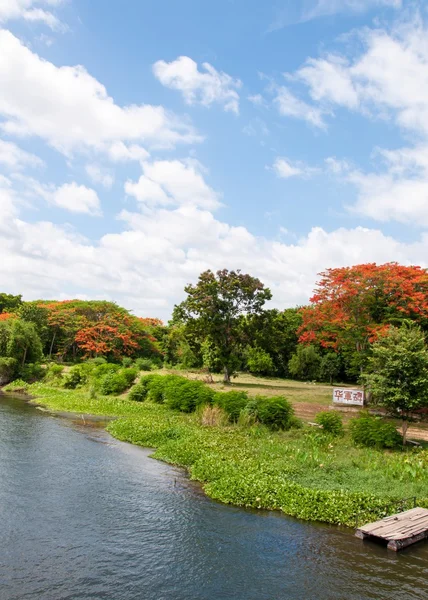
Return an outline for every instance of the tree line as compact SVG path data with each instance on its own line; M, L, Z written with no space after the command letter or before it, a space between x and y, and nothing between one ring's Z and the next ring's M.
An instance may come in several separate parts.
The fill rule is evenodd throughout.
M73 300L24 302L21 296L0 293L0 370L2 379L24 372L27 364L35 364L44 359L71 362L102 356L111 362L119 362L125 357L145 357L157 365L222 372L227 383L236 371L247 371L256 375L284 377L313 381L358 381L369 366L375 343L385 337L392 328L411 321L424 334L428 328L428 278L426 270L416 266L403 266L393 262L382 265L372 263L349 267L329 269L322 273L308 305L280 310L267 308L266 304L272 297L271 291L257 278L239 271L206 271L200 275L197 282L186 286L184 300L175 306L171 320L166 325L156 318L139 318L113 302Z

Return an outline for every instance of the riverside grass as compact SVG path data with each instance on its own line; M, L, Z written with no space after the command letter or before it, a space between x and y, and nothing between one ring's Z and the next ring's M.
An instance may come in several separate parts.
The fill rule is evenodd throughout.
M106 426L108 431L118 439L142 446L156 448L153 457L187 469L191 478L201 482L207 495L215 500L239 506L280 511L288 515L302 519L354 526L357 514L359 520L372 521L394 512L391 502L410 496L416 496L419 505L428 507L428 450L417 449L406 452L387 452L353 447L348 434L341 438L336 438L308 427L286 432L272 432L259 425L244 427L233 425L217 427L200 425L200 415L179 413L159 404L134 402L126 397L93 397L86 389L68 390L39 383L28 386L28 392L34 397L33 401L54 410L117 417Z

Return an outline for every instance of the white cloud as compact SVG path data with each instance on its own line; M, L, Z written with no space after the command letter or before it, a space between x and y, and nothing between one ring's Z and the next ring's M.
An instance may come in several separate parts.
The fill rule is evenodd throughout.
M59 207L73 213L80 213L95 216L101 216L100 201L96 192L92 189L74 182L64 184L60 186L56 186L50 183L43 183L33 178L20 174L14 174L13 179L13 192L15 196L20 198L20 203L26 206L36 207L41 198L48 203Z
M23 19L30 22L39 22L43 23L54 30L64 30L65 27L52 12L44 10L45 9L40 7L54 7L61 4L64 0L0 0L0 23L10 20Z
M94 190L85 186L76 184L75 182L68 184L64 184L57 188L51 197L52 203L71 212L78 213L84 213L96 216L101 215L100 202L98 196Z
M316 101L321 101L326 100L330 102L340 104L349 108L356 108L359 102L358 93L354 86L348 65L341 57L330 56L328 59L308 59L307 64L298 71L297 76L309 86L312 98Z
M107 171L99 166L95 164L88 164L85 168L86 172L90 178L93 182L101 185L107 189L111 188L114 182L114 177Z
M220 204L218 195L204 180L200 164L196 161L184 161L175 160L148 162L143 163L143 174L137 182L128 181L125 185L126 194L133 196L140 202L148 206L165 205L183 206L188 205L196 206L210 210L217 208Z
M285 158L277 157L271 168L272 168L276 175L282 179L287 179L291 177L309 177L314 174L318 172L318 169L308 166L301 162L291 162Z
M383 7L388 7L397 9L402 7L402 0L317 0L314 5L303 12L301 20L306 21L321 17L345 13L358 14L363 13L371 9Z
M428 256L428 235L424 234L419 240L412 243L399 242L377 230L362 228L349 229L341 228L332 232L316 227L295 243L288 244L255 236L243 227L235 227L215 219L212 213L186 204L172 210L159 208L148 213L122 213L125 231L103 235L97 242L90 242L76 235L70 230L48 222L28 223L11 214L7 218L7 230L0 234L0 276L4 286L11 291L23 292L25 298L74 296L81 295L115 300L140 314L167 318L174 304L182 299L184 285L197 279L200 272L206 269L239 268L256 276L272 288L274 299L273 305L282 308L308 302L319 271L326 268L375 261L380 263L395 260L403 264L420 264L421 258Z
M148 143L156 146L171 147L181 142L191 143L201 139L187 122L169 113L161 106L142 105L118 106L108 94L104 86L93 77L81 66L68 66L58 67L36 55L27 48L9 31L0 30L0 114L4 119L0 127L9 134L40 137L59 151L66 153L89 148L109 151L116 142L135 144Z
M326 126L323 120L323 111L317 107L311 106L305 102L297 98L288 88L282 86L277 89L276 95L274 100L277 105L280 114L286 116L304 120L318 128L325 128Z
M43 166L43 161L36 156L23 150L13 142L10 142L0 139L0 165L3 165L9 169L18 170L26 166L33 167Z
M136 144L132 144L128 146L121 142L114 142L108 149L108 155L112 161L116 162L133 161L142 161L146 160L149 156L149 152L141 146Z
M214 103L222 104L225 110L239 114L239 95L237 91L242 85L241 81L232 77L226 73L217 71L213 66L206 62L202 64L203 71L199 71L197 63L187 56L182 56L169 63L162 60L156 62L153 66L153 71L158 80L166 87L180 91L183 95L185 102L190 105L199 104L207 107Z

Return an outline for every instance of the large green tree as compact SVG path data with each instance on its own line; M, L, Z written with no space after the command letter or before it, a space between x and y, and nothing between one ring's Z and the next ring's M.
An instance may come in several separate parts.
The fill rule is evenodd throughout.
M386 335L373 344L366 371L362 376L362 380L372 397L372 401L385 407L391 414L402 419L403 442L405 443L408 422L414 412L420 409L428 407L428 353L423 332L420 327L411 322L403 324L400 328L391 327Z
M0 293L0 313L10 313L15 312L21 306L22 302L22 295L15 295L4 293Z
M260 314L266 301L271 299L271 293L260 280L250 275L224 269L214 273L209 270L201 274L196 285L189 285L185 287L187 298L180 304L174 308L174 321L184 323L187 335L196 339L201 343L208 345L223 369L225 382L229 382L230 378L237 366L237 360L244 346L250 343L250 331L249 318L253 315Z

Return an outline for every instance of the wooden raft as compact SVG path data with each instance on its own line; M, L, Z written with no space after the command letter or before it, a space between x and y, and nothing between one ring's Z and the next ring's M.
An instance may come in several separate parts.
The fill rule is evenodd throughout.
M387 547L392 550L397 551L428 537L428 509L417 507L398 514L393 515L376 522L368 524L362 527L358 528L355 535L361 539L372 538L387 541Z

